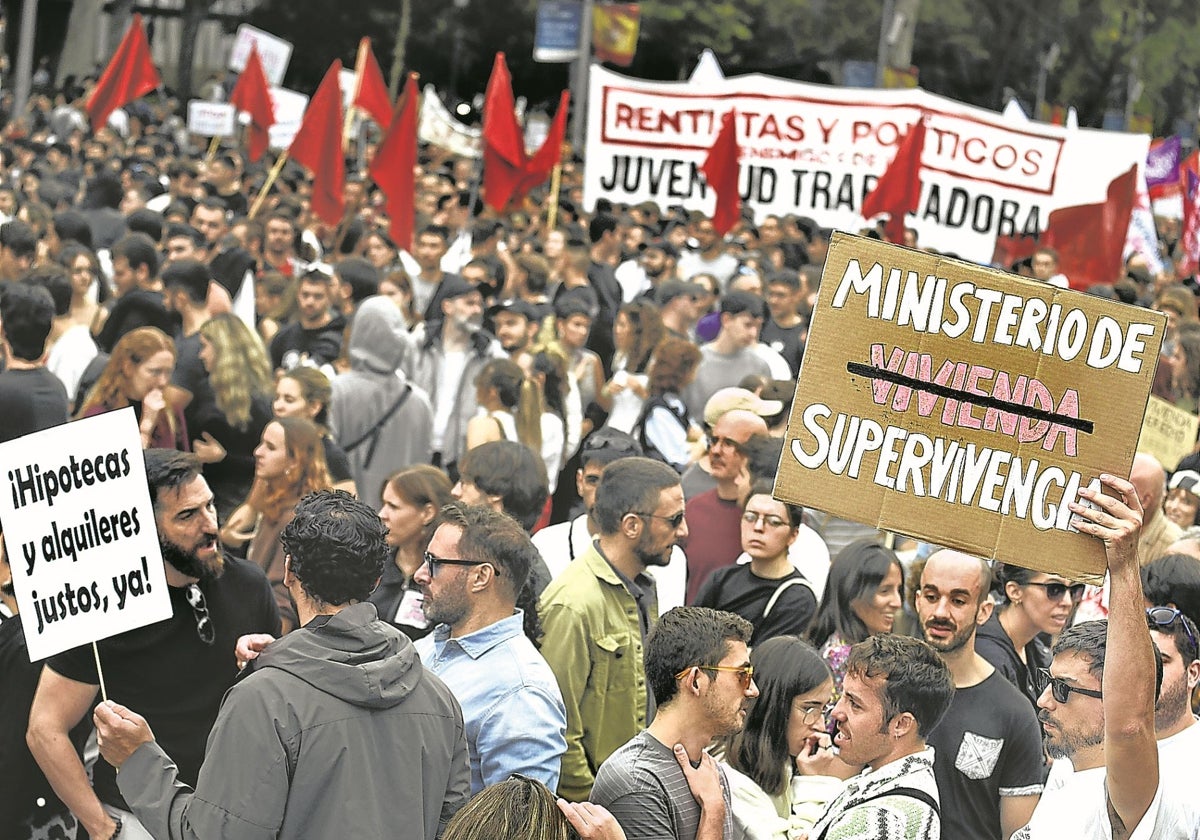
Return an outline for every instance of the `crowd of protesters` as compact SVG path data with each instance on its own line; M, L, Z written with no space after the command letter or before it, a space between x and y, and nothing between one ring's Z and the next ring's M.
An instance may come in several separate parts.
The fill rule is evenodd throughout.
M16 838L692 838L1200 838L1200 809L1184 787L1200 738L1192 711L1200 672L1200 454L1166 466L1147 456L1072 507L1079 530L1104 542L1110 575L1103 586L964 556L775 500L772 486L830 233L804 216L746 218L722 237L702 212L582 202L582 163L566 161L555 207L544 189L503 214L483 206L477 163L425 145L416 181L414 242L393 241L381 194L358 172L347 177L344 221L331 228L310 215L306 173L288 165L251 217L269 160L251 166L233 144L206 155L190 143L170 102L138 101L99 132L88 131L77 90L66 90L10 120L0 150L0 441L128 406L138 419L174 618L99 642L110 701L99 702L100 679L89 648L29 663L7 562L0 562L0 836ZM1124 280L1090 291L1168 313L1154 393L1195 413L1200 395L1200 327L1194 278L1174 277L1172 225L1162 224L1165 273L1151 278L1134 259ZM1013 270L1061 286L1054 252L1044 248Z

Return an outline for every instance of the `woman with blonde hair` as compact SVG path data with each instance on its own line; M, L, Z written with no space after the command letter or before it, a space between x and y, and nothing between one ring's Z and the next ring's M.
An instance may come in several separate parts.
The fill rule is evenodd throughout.
M487 787L471 799L449 822L442 836L443 840L580 840L625 840L624 832L611 813L601 806L590 803L569 803L557 797L543 783L514 773L509 779Z
M257 336L235 315L224 312L207 321L200 329L200 359L208 373L209 392L197 395L189 409L193 435L193 450L204 465L204 474L214 494L220 522L225 520L248 494L254 475L254 452L264 428L271 418L272 382L269 361Z
M117 343L107 364L85 399L77 416L81 419L132 405L138 420L143 448L162 448L190 451L187 428L182 410L170 402L165 391L175 366L176 352L174 341L159 329L152 327L142 327L125 334Z
M308 493L329 488L332 483L326 466L320 431L312 421L297 417L284 417L270 421L263 430L260 443L254 450L254 479L249 495L227 520L220 531L221 541L228 547L236 549L246 545L246 559L261 567L274 589L286 633L298 625L295 607L284 584L285 556L279 535L292 518L295 506Z

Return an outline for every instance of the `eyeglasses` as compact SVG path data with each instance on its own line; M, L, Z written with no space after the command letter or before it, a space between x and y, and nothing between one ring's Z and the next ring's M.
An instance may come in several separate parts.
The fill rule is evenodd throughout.
M797 707L793 706L793 710L802 713L802 721L804 725L813 725L819 720L826 720L833 709L835 704L829 703L824 705L804 707Z
M185 598L192 610L196 621L196 630L201 641L208 646L215 643L215 632L203 593L197 584L193 583L185 588Z
M1189 622L1179 609L1163 606L1156 606L1146 609L1147 617L1156 625L1160 627L1170 627L1178 619L1194 649L1197 645L1197 640Z
M1082 583L1068 584L1060 582L1032 582L1026 585L1038 586L1044 588L1047 598L1052 601L1057 601L1061 599L1068 591L1072 601L1078 601L1082 598L1086 585Z
M746 510L741 516L742 521L751 525L756 525L760 519L764 522L767 527L776 528L787 526L790 527L790 522L777 515L771 514L767 514Z
M501 576L500 569L489 561L479 561L463 559L437 557L426 551L423 556L425 565L429 567L431 578L435 576L437 568L442 565L461 566L467 566L465 567L486 565L491 566L496 576Z
M685 511L681 511L669 517L652 513L634 512L634 515L641 517L649 517L664 520L672 530L677 530L685 517Z
M1053 677L1050 673L1048 668L1039 668L1038 673L1042 690L1049 686L1053 697L1057 703L1067 703L1071 692L1098 699L1102 699L1102 692L1097 690L1080 688L1071 685L1059 678Z
M740 442L728 437L712 437L709 442L709 448L712 449L721 446L727 447L738 453L744 452L744 445Z
M701 670L717 672L730 672L738 674L739 681L743 689L747 689L750 685L753 679L754 669L754 665L736 666L709 666L697 665L684 669L675 675L675 679L681 679L687 676L690 671L694 668Z

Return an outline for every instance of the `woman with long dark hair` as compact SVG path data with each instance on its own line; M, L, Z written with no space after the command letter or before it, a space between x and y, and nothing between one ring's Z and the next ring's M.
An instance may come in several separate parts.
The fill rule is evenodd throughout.
M833 676L823 659L810 644L796 636L778 636L754 647L750 656L759 693L749 708L743 730L725 738L721 744L733 801L734 836L751 840L791 840L804 836L822 814L825 804L837 796L846 778L858 771L833 756L825 726L833 689Z
M394 551L393 563L385 565L381 580L369 599L377 608L380 618L396 627L414 640L425 637L432 629L423 611L423 598L419 587L413 581L413 576L424 561L424 553L433 535L441 509L453 502L452 485L444 472L430 465L416 465L401 470L388 479L382 490L382 504L379 515L387 530L387 543Z
M647 455L666 462L681 473L692 459L689 444L699 439L702 432L690 419L680 392L694 380L701 357L700 349L689 340L670 338L661 343L655 351L649 370L649 396L631 433L639 442Z
M807 634L831 669L834 677L834 700L839 699L850 647L872 635L892 632L896 616L900 613L903 605L904 578L902 565L893 551L870 539L854 541L843 548L832 563L824 594Z
M613 375L602 387L598 399L602 407L610 412L605 426L629 433L636 423L649 392L649 377L647 372L655 349L662 341L666 332L657 308L651 303L633 302L621 307L614 322L613 337L615 348L612 367Z

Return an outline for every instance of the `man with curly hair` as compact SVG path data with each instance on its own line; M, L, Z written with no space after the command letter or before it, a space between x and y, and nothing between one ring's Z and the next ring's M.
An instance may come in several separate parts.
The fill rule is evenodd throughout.
M322 491L303 498L281 536L287 559L284 581L296 603L302 629L274 642L260 636L239 641L239 654L254 662L226 696L211 734L195 792L178 782L173 762L157 744L145 720L130 709L108 701L97 707L95 719L102 756L120 770L118 785L137 816L155 838L393 837L408 840L434 840L468 797L470 780L462 714L448 687L424 668L407 637L380 620L367 597L379 580L387 553L383 526L374 510L343 491Z

